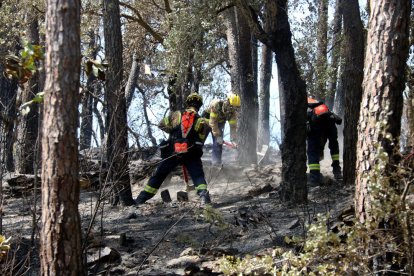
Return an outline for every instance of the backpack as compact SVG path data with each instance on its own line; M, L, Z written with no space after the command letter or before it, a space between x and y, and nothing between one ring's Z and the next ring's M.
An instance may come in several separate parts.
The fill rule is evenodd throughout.
M197 136L197 134L194 128L195 124L199 118L198 114L192 111L187 111L181 112L181 118L180 123L173 131L172 136L172 140L174 147L174 152L180 154L188 152L191 147L199 142Z

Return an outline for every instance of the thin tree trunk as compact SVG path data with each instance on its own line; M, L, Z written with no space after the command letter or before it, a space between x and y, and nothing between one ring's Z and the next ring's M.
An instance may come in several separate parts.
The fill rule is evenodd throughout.
M261 50L260 82L259 83L259 101L258 140L257 144L259 152L263 145L269 145L270 139L270 84L272 76L272 52L269 46L263 44ZM264 31L269 32L270 28L271 18L269 18L268 5L268 1L266 1L264 5Z
M237 94L241 93L240 92L240 67L238 58L239 54L239 46L238 42L239 40L238 35L238 31L236 23L236 8L232 7L227 10L223 18L226 29L226 35L228 48L229 62L230 70L231 86L231 90Z
M239 54L238 58L240 67L240 73L239 80L241 104L241 108L239 116L238 125L239 162L242 164L256 164L257 162L256 146L257 136L258 105L257 86L257 82L255 87L252 55L251 36L251 32L247 20L237 12L236 15L236 20L238 29L239 47Z
M325 102L332 111L334 107L335 92L336 93L338 77L338 71L340 55L341 44L340 42L341 38L342 22L342 14L341 10L342 0L336 0L334 17L333 20L331 54L331 62L329 68L330 68L329 73L329 78L327 90L327 94L325 98Z
M272 52L270 48L266 45L262 45L261 65L260 70L261 71L260 78L259 101L259 112L258 145L259 151L263 145L269 145L270 139L270 125L269 121L270 117L270 83L272 75Z
M94 97L93 104L93 112L97 120L97 121L99 128L100 141L100 145L104 145L106 129L105 127L105 123L103 119L102 115L98 109L98 104L101 101ZM101 97L102 87L98 82L96 85L96 90L97 94L96 97ZM99 146L99 143L97 143L97 146ZM105 112L105 108L104 106L104 110Z
M38 113L39 112L37 103L30 105L30 111L26 114L21 114L19 120L17 127L17 136L15 144L15 166L16 172L23 174L33 174L34 168L33 170L35 155L33 144L34 145L38 135L38 122L39 118ZM20 94L18 100L18 105L28 102L34 98L39 91L39 74L36 72L31 78L20 90ZM27 40L34 45L39 45L39 28L37 16L33 16L29 12L28 17L29 24Z
M343 45L343 69L341 77L342 88L345 95L344 131L344 149L343 160L344 168L343 172L344 182L349 185L355 185L355 167L357 147L356 143L357 137L357 129L359 113L362 95L362 91L364 47L363 27L360 15L358 0L348 0L343 3L344 36Z
M130 205L134 204L131 191L128 161L128 151L127 118L125 92L122 88L123 73L122 44L122 39L119 4L119 0L103 0L103 6L104 14L103 18L104 26L105 50L106 56L109 66L107 71L105 91L106 115L106 147L108 167L108 180L112 183L113 191L112 204L116 206L119 202L123 205Z
M137 84L139 75L140 68L139 63L137 56L137 55L134 51L132 58L132 62L130 71L128 79L125 90L125 94L127 110L128 110L132 101Z
M285 105L286 107L285 100L285 94L286 94L284 90L282 81L280 73L280 71L277 67L278 84L279 98L280 119L281 136L281 140L280 143L283 144L283 142L285 135L284 125L283 123L286 119L285 120L286 116Z
M43 150L42 157L42 230L40 234L41 242L40 256L41 260L41 275L85 275L85 269L83 265L81 242L81 224L78 209L80 187L79 186L78 148L76 133L78 121L78 105L80 62L81 57L80 48L80 2L64 0L47 0L46 41L47 46L46 65L46 74L47 78L45 88L43 133L48 133L42 137Z
M307 198L306 173L306 146L305 142L306 136L306 128L304 127L306 122L306 87L304 82L301 78L296 64L291 37L290 25L288 20L286 0L276 0L277 6L273 6L274 15L276 19L276 28L272 42L274 46L276 60L280 74L281 82L283 85L282 90L284 94L284 99L283 103L286 117L282 122L284 131L284 137L290 137L282 140L282 188L281 192L283 201L306 202Z
M243 13L244 17L248 19L257 38L262 42L270 46L275 53L276 61L280 75L284 98L283 103L286 117L282 123L285 135L288 139L283 139L282 150L282 173L281 196L282 200L287 201L293 201L296 203L302 203L307 201L306 171L306 146L305 142L306 136L306 87L304 82L301 78L297 67L292 44L292 36L288 19L287 10L287 0L272 0L268 1L269 18L272 18L269 32L264 32L257 20L252 14L252 10L245 1L237 0L236 5Z
M14 171L15 169L14 164L13 151L14 135L13 135L16 117L16 99L18 86L16 81L7 79L4 74L4 67L0 64L0 128L0 134L2 137L3 144L0 150L4 152L5 165L6 171Z
M139 87L138 88L143 98L143 109L144 117L147 127L148 138L149 138L153 146L157 146L157 142L154 136L153 135L151 127L151 122L148 115L147 109L148 105L148 101L144 91Z
M316 69L316 97L321 100L325 99L326 93L327 69L327 45L328 37L327 39L328 15L328 0L319 0L318 11L317 41L317 46Z
M92 94L94 94L96 86L95 82L96 78L93 74L90 74L87 79L86 88L85 94L84 92L81 102L81 109L80 140L80 150L86 149L90 148L92 140L93 124L93 103L94 99ZM96 36L94 30L90 30L88 34L89 38L89 51L91 52L90 57L91 59L95 60L97 55Z

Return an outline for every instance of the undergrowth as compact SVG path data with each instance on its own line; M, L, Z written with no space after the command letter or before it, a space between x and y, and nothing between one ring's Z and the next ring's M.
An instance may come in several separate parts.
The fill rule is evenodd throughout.
M405 166L398 167L391 175L386 172L389 159L387 153L378 147L376 165L367 176L367 188L370 204L365 220L354 219L350 224L340 223L333 231L329 226L329 214L317 214L317 221L307 226L306 240L299 238L286 238L285 242L296 245L301 250L289 249L284 247L274 248L272 255L258 257L246 256L242 258L226 256L220 261L220 270L226 275L373 275L386 275L390 274L407 275L413 275L413 234L412 230L413 216L413 210L406 202L406 197L414 180L412 168Z

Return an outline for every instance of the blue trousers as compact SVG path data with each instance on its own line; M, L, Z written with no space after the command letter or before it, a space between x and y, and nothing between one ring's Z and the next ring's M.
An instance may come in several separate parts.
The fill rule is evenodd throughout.
M212 154L212 164L215 165L221 165L222 163L222 150L223 146L222 144L218 144L217 141L216 137L213 135L212 136L213 141ZM224 130L225 122L221 123L218 124L218 125L221 132L223 135Z

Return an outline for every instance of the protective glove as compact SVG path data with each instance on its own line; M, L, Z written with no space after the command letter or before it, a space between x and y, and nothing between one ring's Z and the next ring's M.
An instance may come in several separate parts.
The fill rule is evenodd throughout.
M220 136L216 138L216 142L218 145L222 145L223 143L223 137Z

